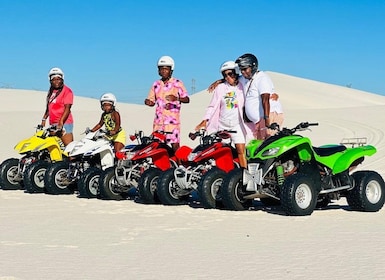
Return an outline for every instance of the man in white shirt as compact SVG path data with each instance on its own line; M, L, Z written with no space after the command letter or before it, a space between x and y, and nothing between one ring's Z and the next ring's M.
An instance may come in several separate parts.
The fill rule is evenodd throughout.
M270 110L270 95L274 93L274 86L269 76L262 71L258 71L258 59L252 54L246 53L241 56L235 61L237 64L242 74L240 81L244 85L245 103L245 114L248 119L255 124L255 130L254 137L257 139L265 139L267 136L267 131L266 127L270 124L269 118Z

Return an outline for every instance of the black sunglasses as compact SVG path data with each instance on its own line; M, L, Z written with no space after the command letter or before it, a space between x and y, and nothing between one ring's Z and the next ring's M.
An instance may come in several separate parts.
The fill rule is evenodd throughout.
M223 76L224 78L229 77L233 78L237 75L232 71L231 72L223 73Z

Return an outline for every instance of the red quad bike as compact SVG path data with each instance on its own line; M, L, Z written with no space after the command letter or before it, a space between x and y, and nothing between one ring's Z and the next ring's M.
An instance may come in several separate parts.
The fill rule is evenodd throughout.
M142 130L129 137L132 140L137 140L139 144L127 148L117 153L117 163L115 167L112 167L103 172L100 178L100 198L104 199L117 200L126 199L131 191L136 188L138 190L141 201L147 204L158 202L156 191L157 187L157 181L160 174L171 167L176 167L181 159L178 159L171 146L166 143L166 136L167 132L157 131L153 132L150 136L144 136ZM185 159L190 149L186 147L180 147L178 155L186 154ZM187 148L187 152L181 152Z
M188 156L187 167L181 166L164 171L159 178L157 190L158 196L161 202L166 205L178 205L187 203L188 198L192 192L197 190L203 207L210 208L221 207L221 198L218 196L220 187L226 174L230 171L239 166L236 149L230 143L226 143L223 139L228 139L233 131L220 131L207 135L205 130L202 129L194 133L190 133L190 137L193 141L196 137L200 137L200 143Z

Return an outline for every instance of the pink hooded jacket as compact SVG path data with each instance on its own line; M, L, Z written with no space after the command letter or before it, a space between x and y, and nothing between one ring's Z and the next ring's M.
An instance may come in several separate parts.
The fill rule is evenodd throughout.
M229 91L234 91L234 87L232 87L226 82L218 85L213 93L213 95L209 105L208 105L204 119L208 120L207 125L207 129L208 133L218 131L221 108L220 109L221 100ZM238 112L240 121L240 125L242 129L242 131L245 136L247 142L252 139L254 139L253 134L253 130L254 126L253 123L246 123L243 121L244 99L243 87L239 82L235 89L238 103Z

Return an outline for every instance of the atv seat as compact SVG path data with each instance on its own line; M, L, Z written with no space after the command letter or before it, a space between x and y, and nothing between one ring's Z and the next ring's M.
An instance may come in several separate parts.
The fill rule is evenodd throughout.
M316 154L320 156L329 156L333 154L338 152L342 152L346 150L347 149L346 146L342 145L332 145L330 146L325 146L317 147L313 147L313 149Z

